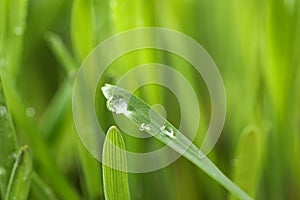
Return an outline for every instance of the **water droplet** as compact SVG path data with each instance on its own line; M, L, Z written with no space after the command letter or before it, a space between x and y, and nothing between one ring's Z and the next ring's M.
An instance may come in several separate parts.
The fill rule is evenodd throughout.
M6 170L4 168L0 168L0 176L5 175L6 174Z
M14 28L14 31L15 35L19 36L23 34L24 30L21 26L18 26Z
M140 131L150 131L150 126L143 123L142 123L140 127Z
M0 108L0 117L5 117L7 114L7 108L5 106L1 105Z
M6 59L2 57L1 59L0 57L0 68L4 68L6 65Z
M26 113L27 117L30 117L31 118L35 116L35 112L36 113L34 108L33 107L29 107L26 109Z
M16 153L14 153L10 155L13 160L16 160L18 158L18 154Z
M166 126L164 126L160 128L161 132L170 137L171 138L175 138L173 129L169 127L170 128L166 128Z
M126 113L128 108L128 104L126 100L120 96L116 95L111 97L110 97L107 102L107 108L112 112L116 114L124 114Z

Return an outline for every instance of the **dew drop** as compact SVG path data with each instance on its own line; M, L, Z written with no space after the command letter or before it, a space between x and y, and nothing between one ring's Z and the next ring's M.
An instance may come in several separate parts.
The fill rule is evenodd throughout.
M140 131L150 131L150 126L143 123L142 123L140 127Z
M107 104L107 108L112 112L116 114L124 114L128 112L128 104L126 100L120 96L116 96L118 95L114 96L113 96L108 99Z
M6 174L6 170L4 168L0 168L0 176L5 175Z
M29 107L26 109L26 113L27 117L30 117L31 118L35 116L35 112L36 113L34 108L33 107Z
M0 117L6 117L7 115L7 108L5 106L1 105L0 108Z
M163 133L171 138L175 138L173 129L169 127L170 128L166 128L166 126L162 126L160 129L162 133Z
M24 30L21 26L18 26L14 28L14 31L15 35L19 36L23 34Z
M6 59L2 57L1 59L0 57L0 68L4 68L6 65Z
M15 160L18 158L18 154L17 153L13 153L12 155L11 153L11 157L14 161Z

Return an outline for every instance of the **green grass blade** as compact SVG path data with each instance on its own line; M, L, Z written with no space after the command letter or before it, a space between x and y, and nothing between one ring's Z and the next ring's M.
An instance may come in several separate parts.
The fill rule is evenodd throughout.
M57 138L60 133L56 129L63 123L64 123L63 119L69 111L69 107L71 103L72 87L73 81L68 78L62 83L62 84L54 96L44 112L40 120L40 127L39 129L41 133L50 144L53 139Z
M94 45L95 40L94 33L93 21L92 2L91 0L75 0L73 3L72 11L71 26L71 34L73 46L75 51L80 59L81 60L83 60L92 49Z
M228 178L188 139L171 124L158 113L152 109L151 112L152 114L150 119L149 113L150 111L150 106L140 99L136 97L127 91L118 87L111 85L106 84L102 89L104 95L108 101L108 107L110 110L120 114L123 114L138 125L146 124L148 125L147 132L152 135L157 139L166 144L170 147L177 152L182 155L201 169L224 187L236 196L241 199L253 199L235 184ZM127 104L127 108L128 109L124 110L124 105L119 105L120 102L124 103L124 99Z
M0 3L0 67L4 67L5 65L6 59L4 55L5 55L5 48L7 44L7 0L1 0Z
M241 136L239 142L237 149L234 166L233 173L233 179L237 185L238 185L251 195L256 197L256 191L258 187L258 184L261 171L261 163L263 146L262 143L263 142L262 137L262 132L256 127L252 126L250 127L246 127ZM233 196L229 199L235 199Z
M127 167L126 161L125 144L121 135L118 129L114 126L109 129L104 143L103 152L103 176L104 186L105 198L108 200L116 200L114 199L123 200L130 200L130 194L129 190L128 179L126 171ZM113 167L106 166L105 163ZM123 171L116 170L118 169Z
M27 117L25 112L26 108L22 101L22 99L20 95L17 91L16 87L13 81L14 80L10 75L6 73L3 79L6 94L12 114L16 123L20 129L24 134L33 152L35 152L34 157L39 163L40 169L39 173L43 176L47 176L49 183L55 192L63 199L80 199L79 195L77 191L70 183L65 176L64 177L57 167L58 166L53 165L53 159L50 154L49 149L42 137L36 125L36 122L31 118Z
M26 146L20 148L20 150L18 154L11 174L5 197L5 200L15 200L13 199L22 200L26 200L28 196L31 184L32 172L32 161L31 156L29 152L29 148Z
M85 191L87 198L88 199L93 200L100 199L103 195L102 189L103 189L102 185L101 168L100 162L93 157L87 150L83 145L78 137L76 139L76 145L78 153L79 160L82 170L82 185Z
M47 40L53 52L69 77L66 77L66 79L54 97L43 116L41 123L41 131L48 141L58 137L59 131L57 131L57 127L63 123L65 123L63 119L70 110L69 110L71 103L73 80L72 76L77 68L76 61L72 57L66 48L62 41L60 37L49 32L46 36L46 40ZM76 144L78 153L79 161L82 169L83 175L82 180L83 178L82 184L84 192L88 199L99 199L102 195L102 188L100 168L100 163L89 154L82 144L77 138Z
M57 35L52 33L47 33L45 37L52 51L60 62L65 71L68 75L72 74L76 70L78 65L77 64L73 58L70 53L67 49L61 38Z
M55 195L52 190L37 173L33 172L32 179L31 188L30 199L35 199L52 200L58 200L58 199Z
M8 69L11 74L15 76L18 75L22 57L23 41L24 32L25 32L27 14L28 6L28 0L11 0L10 2L9 0L9 4L8 37L8 52L7 57L8 65Z
M0 193L1 197L0 199L4 199L4 195L6 191L7 186L10 174L11 174L11 170L13 167L15 160L14 156L17 151L18 146L17 143L16 135L14 127L12 123L11 115L10 115L4 94L1 77L0 80L0 128L1 126L0 135Z

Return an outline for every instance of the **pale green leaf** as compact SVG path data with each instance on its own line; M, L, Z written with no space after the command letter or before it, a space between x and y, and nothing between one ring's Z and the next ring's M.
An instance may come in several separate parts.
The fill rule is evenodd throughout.
M158 113L154 110L152 110L149 105L140 99L133 95L127 91L116 86L106 84L102 89L104 95L108 101L108 108L118 114L123 113L127 117L138 125L141 126L148 123L148 128L144 130L162 142L166 144L174 150L192 162L219 183L225 188L236 196L241 199L253 199L235 184L228 178L188 139L171 124ZM128 110L124 110L124 107L120 107L120 105L113 105L109 103L123 102L124 104L124 100L127 101L128 106ZM149 115L151 109L151 117L151 119ZM114 102L110 102L113 100Z
M17 152L18 144L17 146L16 134L12 121L10 113L7 105L5 96L4 95L3 87L1 77L0 80L0 133L0 199L3 199L7 186L9 179L15 160L13 156Z
M31 156L29 152L29 148L27 146L23 146L19 151L18 155L16 156L16 160L12 171L7 189L5 197L5 200L26 200L28 196L31 184L32 172L32 161Z
M81 61L82 60L83 60L93 48L95 40L93 31L94 31L93 23L92 1L90 0L77 0L73 1L72 11L71 26L71 34L73 45L75 51L78 55Z
M259 179L261 171L261 162L263 146L262 143L263 134L257 127L253 126L248 126L243 132L240 138L236 153L236 156L234 162L233 175L233 179L235 182L237 184L246 191L253 196L256 196L256 190L258 187ZM232 197L231 199L236 199Z
M126 171L127 168L125 146L123 139L120 133L117 128L113 126L109 129L104 143L103 154L103 176L104 186L105 198L108 200L129 200L130 198L129 188L128 181L128 177Z

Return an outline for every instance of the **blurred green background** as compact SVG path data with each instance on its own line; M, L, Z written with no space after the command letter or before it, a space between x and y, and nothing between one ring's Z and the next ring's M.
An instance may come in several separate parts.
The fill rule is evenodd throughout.
M224 80L227 96L227 115L224 130L217 144L209 156L220 169L249 194L257 199L300 199L300 134L300 0L231 0L225 1L209 0L82 0L0 0L0 60L1 76L9 110L16 129L18 145L1 135L6 129L0 120L0 167L12 168L13 162L4 154L9 150L13 153L20 145L28 144L33 160L34 175L28 199L103 199L101 164L89 155L81 143L74 128L71 105L72 85L76 71L91 50L100 42L116 33L139 27L162 27L177 30L193 38L205 48L217 65ZM181 158L163 170L142 174L129 174L131 199L223 199L232 198L228 192L185 159ZM190 81L198 96L202 113L200 127L194 143L199 147L210 119L210 98L204 82L188 63L176 56L169 53L151 50L143 50L126 55L113 63L100 84L107 82L113 83L128 70L142 63L157 62L169 65L180 72ZM157 86L144 86L136 94L151 104L163 104L168 112L168 120L177 126L179 121L177 100L167 89ZM125 137L125 142L129 149L141 150L141 146L156 142L151 140L130 139ZM105 105L100 104L98 115L105 118L104 128L114 124L110 113L105 110ZM5 186L8 178L1 175L0 169L0 179ZM191 116L184 116L187 124ZM195 105L183 105L191 108ZM0 190L2 199L4 190ZM145 74L151 76L156 74Z

